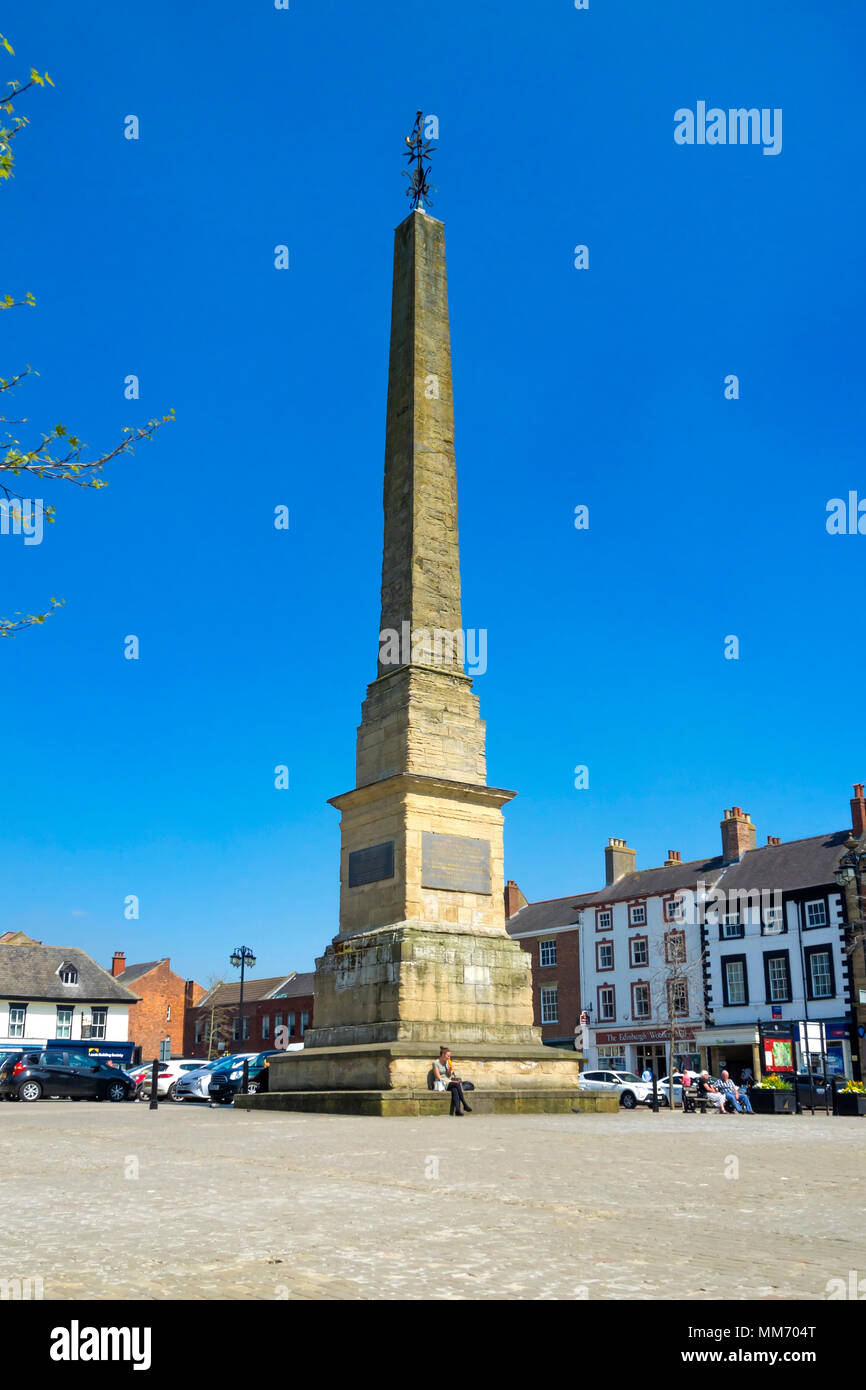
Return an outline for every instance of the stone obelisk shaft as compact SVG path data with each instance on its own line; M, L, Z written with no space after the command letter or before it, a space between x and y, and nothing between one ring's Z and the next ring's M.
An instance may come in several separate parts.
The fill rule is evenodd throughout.
M416 209L397 229L395 235L384 489L385 523L381 599L381 631L404 635L406 622L412 634L461 630L461 618L456 473L444 225ZM459 648L456 644L452 654L436 661L440 668L463 672ZM423 639L416 642L417 664L426 664ZM394 668L379 661L380 676Z

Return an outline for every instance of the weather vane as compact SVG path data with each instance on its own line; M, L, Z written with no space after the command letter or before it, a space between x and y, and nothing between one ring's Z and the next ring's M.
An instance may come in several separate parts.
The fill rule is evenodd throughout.
M412 167L402 173L409 181L407 196L411 198L413 209L423 205L432 206L430 195L433 190L428 183L428 177L431 171L430 156L437 147L425 138L423 132L424 117L420 109L417 114L411 136L405 138L405 143L408 148L405 154Z

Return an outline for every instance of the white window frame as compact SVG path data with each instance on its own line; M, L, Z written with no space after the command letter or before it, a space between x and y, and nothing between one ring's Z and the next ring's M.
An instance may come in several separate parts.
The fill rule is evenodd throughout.
M778 906L766 907L764 914L763 931L763 935L772 935L783 934L784 930L784 914L783 907Z
M629 911L629 921L631 926L645 926L647 922L647 912L645 903L641 903L630 906ZM639 916L635 914L643 914Z
M13 1038L24 1038L26 1029L27 1003L10 1003L9 1010L8 1037ZM13 1022L13 1015L16 1016Z
M61 981L64 986L73 986L77 984L79 980L79 973L75 965L71 963L63 963L57 973Z
M646 995L646 1009L642 1012L634 1012L634 1019L645 1019L651 1017L651 1001L650 984L641 982L634 985L632 997L636 1007L637 996L639 991L644 991Z
M683 920L684 916L684 898L678 897L666 901L665 906L665 913L666 921L671 922L679 922Z
M615 1021L615 992L613 986L600 986L599 1005L600 1021L606 1022ZM604 1001L606 995L610 995L610 1012L606 1012Z
M746 973L745 962L740 960L726 962L724 966L725 976L725 993L727 997L727 1006L736 1007L746 1004ZM740 973L739 989L742 998L733 998L731 986L731 978L729 973L730 969L738 969Z
M539 967L546 968L556 966L557 962L557 946L556 937L539 940Z
M804 909L805 925L807 929L820 927L828 925L828 917L825 899L809 900L804 903ZM810 909L819 908L821 915L820 920L811 920Z
M630 953L630 965L634 967L648 966L649 962L649 942L647 937L631 938L629 945ZM635 959L635 947L640 946L645 956L642 960Z
M540 987L540 1009L542 1025L558 1023L558 985Z
M769 983L770 1003L783 1003L789 1001L791 994L791 984L789 976L788 959L783 955L770 956L767 965L767 976ZM778 985L778 977L774 980L774 966L780 966L784 976L784 993L780 995L775 992Z
M744 934L741 923L739 910L735 912L725 913L722 920L722 940L727 940L742 939ZM729 932L726 928L731 927L736 929Z
M834 997L831 957L831 949L829 945L825 950L811 952L808 957L809 965L811 998L816 1000ZM827 987L826 992L818 993L816 989L816 979L815 964L816 960L826 960L826 972L824 976Z
M613 915L612 910L607 909L599 911L596 924L598 930L607 931L611 930L613 925Z
M57 1006L56 1029L55 1037L59 1040L71 1040L74 1014L74 1006ZM61 1023L61 1015L65 1016L65 1022ZM69 1031L63 1031L64 1028Z
M606 971L614 969L614 953L613 942L607 941L597 943L598 962L597 969L600 971ZM604 959L605 952L610 956L607 964Z
M90 1015L91 1019L88 1036L92 1041L105 1041L107 1034L108 1009L104 1006L96 1006L91 1008Z

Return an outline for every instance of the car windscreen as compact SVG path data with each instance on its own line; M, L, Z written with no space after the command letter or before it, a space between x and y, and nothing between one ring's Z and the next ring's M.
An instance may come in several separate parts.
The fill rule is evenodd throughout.
M641 1079L633 1073L627 1072L620 1072L616 1074L621 1081L635 1083L639 1083Z

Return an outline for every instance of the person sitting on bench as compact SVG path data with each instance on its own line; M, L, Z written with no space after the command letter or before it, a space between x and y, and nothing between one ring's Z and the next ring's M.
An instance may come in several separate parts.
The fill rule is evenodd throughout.
M726 1114L724 1095L710 1083L708 1070L703 1070L697 1085L698 1095L717 1108L720 1114Z

